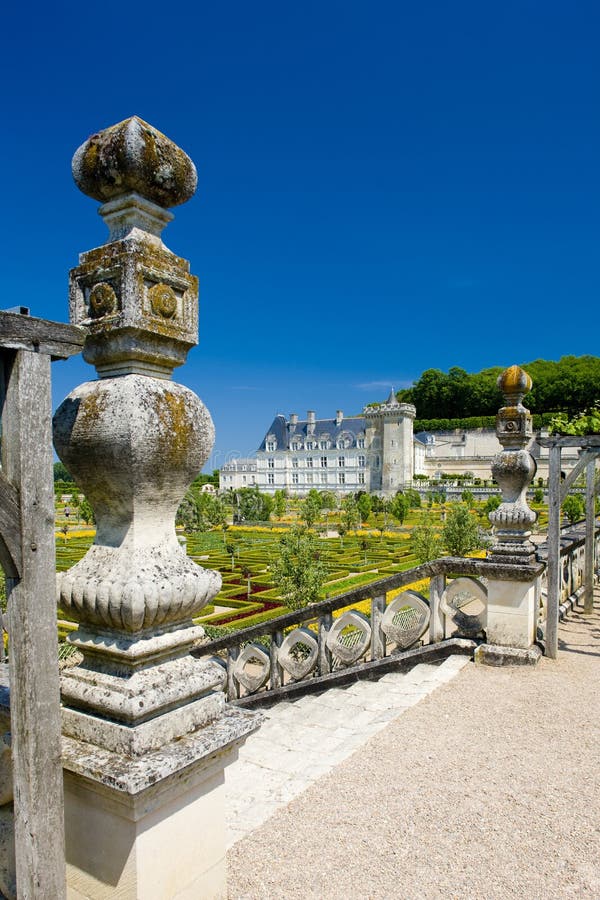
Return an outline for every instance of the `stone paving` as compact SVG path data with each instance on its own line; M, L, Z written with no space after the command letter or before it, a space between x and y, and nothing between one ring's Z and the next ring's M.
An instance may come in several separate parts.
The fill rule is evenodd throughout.
M469 661L468 657L456 655L448 658L440 665L419 664L409 673L390 673L375 681L361 681L344 688L333 688L320 694L306 696L294 702L281 702L265 712L266 720L259 731L250 737L240 751L239 760L226 769L228 848L261 825L277 810L285 805L320 777L327 773L352 754L373 736L441 685L451 680Z

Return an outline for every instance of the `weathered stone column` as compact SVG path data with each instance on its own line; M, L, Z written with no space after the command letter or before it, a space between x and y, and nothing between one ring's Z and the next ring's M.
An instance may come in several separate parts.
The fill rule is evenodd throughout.
M492 460L492 473L502 492L502 501L499 507L488 516L496 529L496 539L488 558L490 562L501 564L502 570L496 567L495 574L488 582L488 600L486 633L488 645L478 648L475 659L499 663L536 661L539 653L530 651L535 641L540 592L540 573L542 569L535 561L535 545L530 541L531 529L538 515L527 504L527 489L536 472L536 462L526 448L532 436L532 416L521 402L532 385L531 377L518 366L511 366L498 378L498 385L504 395L505 405L499 410L496 421L496 434L503 448ZM500 647L514 648L515 652L509 653L499 651Z
M83 652L84 661L62 677L67 867L70 896L139 898L216 897L225 896L223 770L246 735L257 727L258 716L226 707L218 667L190 656L190 647L204 633L192 620L221 587L220 575L193 564L177 541L174 520L179 501L209 455L215 433L210 415L195 393L171 380L171 374L197 342L198 284L186 261L165 248L159 235L173 216L167 209L192 197L197 179L195 167L187 155L153 127L134 117L92 136L74 153L73 178L84 193L104 203L99 210L110 230L107 244L83 254L70 276L70 318L87 329L84 358L95 366L100 378L77 387L57 410L53 424L56 450L95 510L97 541L79 563L58 577L58 602L80 625L68 639Z

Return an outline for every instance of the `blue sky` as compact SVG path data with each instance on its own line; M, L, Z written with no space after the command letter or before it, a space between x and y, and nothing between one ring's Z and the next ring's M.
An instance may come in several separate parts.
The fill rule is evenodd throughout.
M0 157L3 186L4 308L21 302L39 316L67 319L67 274L80 252L104 242L106 231L93 201L78 192L69 173L72 152L91 133L136 113L167 134L191 155L199 170L199 190L164 233L165 244L188 259L201 282L200 343L176 377L203 397L215 420L218 438L208 467L255 450L275 413L315 409L319 417L333 416L338 407L349 415L417 377L424 368L459 365L469 370L567 354L598 353L600 208L599 9L595 2L377 2L333 2L109 3L12 4L3 14L0 66L4 89ZM94 372L79 359L54 366L55 403Z

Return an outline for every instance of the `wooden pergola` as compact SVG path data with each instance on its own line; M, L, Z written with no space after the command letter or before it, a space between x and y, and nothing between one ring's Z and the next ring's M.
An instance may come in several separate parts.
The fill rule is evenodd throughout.
M560 549L561 521L561 507L571 487L585 470L586 477L584 583L584 612L590 614L593 610L593 594L595 539L595 497L598 491L595 481L596 460L600 455L600 434L585 436L555 435L538 439L540 445L549 449L549 516L548 527L546 655L556 659L558 651L558 629L561 583ZM575 447L580 449L580 459L564 480L561 472L562 452L563 447Z

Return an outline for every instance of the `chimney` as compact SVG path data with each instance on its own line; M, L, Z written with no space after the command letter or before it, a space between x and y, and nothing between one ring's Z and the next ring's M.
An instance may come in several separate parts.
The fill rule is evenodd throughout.
M341 410L337 410L336 413L336 426L340 426L343 420L343 411Z
M289 420L289 424L293 426L296 426L298 422L298 415L295 413L291 413L290 416Z
M315 424L315 412L311 410L307 411L307 422L310 426Z

